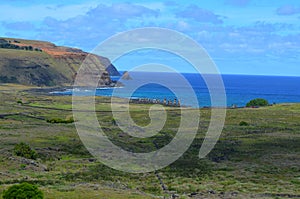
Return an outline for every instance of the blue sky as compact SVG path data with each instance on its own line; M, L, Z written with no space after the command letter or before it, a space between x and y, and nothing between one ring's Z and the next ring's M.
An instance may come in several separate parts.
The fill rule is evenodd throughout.
M186 34L201 44L216 63L221 73L226 74L286 75L300 76L300 0L275 1L265 0L214 0L208 1L202 0L194 1L178 0L174 1L170 0L161 1L151 0L136 0L132 1L112 0L91 1L85 0L60 1L56 0L47 1L41 0L1 0L0 8L1 12L0 19L0 36L44 40L51 41L58 45L63 45L77 47L90 52L97 44L116 33L137 28L153 26L158 27L169 28ZM121 63L116 66L121 70L127 70L131 67L130 62ZM189 68L181 67L181 72L190 72Z

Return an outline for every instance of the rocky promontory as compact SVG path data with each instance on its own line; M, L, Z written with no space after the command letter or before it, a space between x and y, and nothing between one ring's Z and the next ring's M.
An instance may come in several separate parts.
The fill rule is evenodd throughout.
M27 85L46 86L51 86L72 85L77 73L81 65L88 55L90 57L95 61L88 67L93 69L92 73L99 75L100 74L99 86L114 86L115 82L111 80L110 76L116 76L120 75L116 68L111 64L110 60L104 57L88 53L76 48L57 46L53 43L42 41L29 40L9 38L0 38L0 83L14 83Z

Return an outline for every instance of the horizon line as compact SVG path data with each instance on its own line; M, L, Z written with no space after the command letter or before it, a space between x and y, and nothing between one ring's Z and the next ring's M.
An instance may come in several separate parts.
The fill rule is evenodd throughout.
M228 75L245 76L261 76L278 77L300 77L300 75L295 75L281 74L283 75L277 74L251 74L233 73L221 73L217 74L207 73L202 73L204 74L193 72L179 72L177 73L186 74L190 74L211 75ZM127 72L140 73L175 73L177 72L165 71L139 71L117 70L121 73Z

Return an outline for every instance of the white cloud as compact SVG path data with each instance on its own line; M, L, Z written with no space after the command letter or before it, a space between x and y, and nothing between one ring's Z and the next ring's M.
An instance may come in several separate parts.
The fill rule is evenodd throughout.
M48 39L58 41L59 43L64 45L79 46L90 49L94 48L98 43L118 32L121 32L131 28L145 26L144 18L155 18L159 16L159 11L148 8L144 6L127 3L121 3L119 4L115 4L107 5L101 4L91 9L83 15L79 15L65 20L59 20L52 17L46 17L42 24L44 24L41 32L38 36L42 40Z
M46 17L54 17L61 20L77 16L77 15L86 13L86 12L96 5L92 3L90 4L80 4L60 6L50 4L37 5L15 6L7 4L0 4L1 15L0 16L0 21L41 21Z
M203 8L201 8L196 5L190 5L183 10L176 13L176 15L177 17L194 19L195 20L198 22L203 22L215 24L222 24L223 22L222 17L219 15L214 14L212 11L207 10Z

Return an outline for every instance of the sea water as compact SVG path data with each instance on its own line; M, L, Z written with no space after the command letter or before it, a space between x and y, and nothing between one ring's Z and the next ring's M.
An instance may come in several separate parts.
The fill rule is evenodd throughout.
M117 97L141 99L141 98L164 101L164 99L172 101L175 99L181 100L182 105L197 107L207 107L211 106L211 93L203 78L200 74L188 73L178 74L161 72L163 73L151 72L134 72L130 73L132 80L120 80L119 77L113 77L112 79L121 81L124 86L117 88L99 88L95 92L87 90L82 90L82 95L89 95L94 94L98 96L113 96ZM249 100L257 98L263 98L269 101L269 103L300 103L300 77L282 76L265 76L243 75L221 75L224 85L226 96L226 103L229 108L231 106L244 107ZM71 95L73 90L65 90L54 94L65 95ZM197 99L197 103L191 100L194 95ZM218 93L218 89L214 90L210 90ZM131 89L136 88L135 91ZM215 85L209 85L213 87Z

